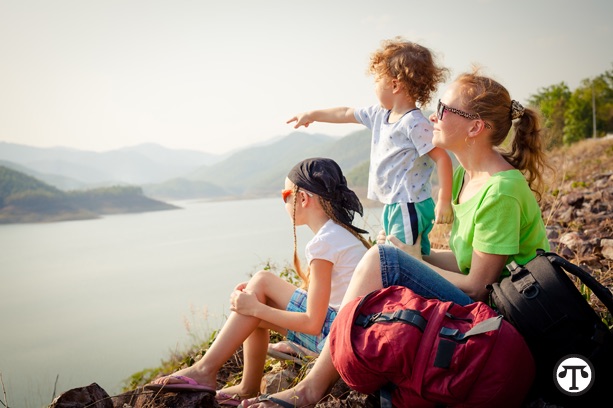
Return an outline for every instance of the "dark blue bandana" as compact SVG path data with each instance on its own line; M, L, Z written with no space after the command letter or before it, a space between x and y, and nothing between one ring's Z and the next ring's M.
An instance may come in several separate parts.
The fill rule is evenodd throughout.
M348 188L346 180L339 165L334 160L327 158L317 157L303 160L294 166L287 176L289 180L299 187L318 195L331 203L335 216L338 220L358 233L366 233L368 232L356 227L352 224L355 212L363 216L363 207L358 197L352 190Z

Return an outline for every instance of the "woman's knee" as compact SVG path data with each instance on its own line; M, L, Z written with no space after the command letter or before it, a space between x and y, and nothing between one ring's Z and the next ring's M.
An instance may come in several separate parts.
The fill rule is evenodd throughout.
M381 263L378 245L373 245L365 254L360 261L356 267L354 275L359 275L361 276L375 274L380 274L381 268Z

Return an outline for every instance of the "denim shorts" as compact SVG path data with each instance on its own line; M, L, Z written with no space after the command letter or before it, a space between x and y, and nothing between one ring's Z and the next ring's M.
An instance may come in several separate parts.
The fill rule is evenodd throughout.
M337 314L337 311L330 307L328 307L326 318L323 325L321 333L318 335L311 335L299 332L288 330L286 337L288 340L300 345L314 352L321 353L327 336L328 336L333 321ZM298 312L306 312L307 302L307 292L304 290L299 288L294 292L286 309L287 311Z
M469 296L435 271L426 264L409 255L405 252L391 245L379 245L379 252L383 287L398 285L408 287L416 293L426 298L436 298L445 301L452 301L457 304L464 306L474 302Z

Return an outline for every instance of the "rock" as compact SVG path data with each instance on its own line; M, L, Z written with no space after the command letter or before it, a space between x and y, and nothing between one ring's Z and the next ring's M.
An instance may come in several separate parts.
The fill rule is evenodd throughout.
M82 408L86 407L91 408L218 408L219 406L216 402L213 394L202 392L196 392L174 393L175 392L162 393L145 390L141 388L115 396L109 396L108 393L97 384L94 383L86 387L72 389L58 396L48 408Z
M569 223L575 219L574 214L574 210L576 210L572 207L566 207L559 215L559 220L564 223L568 224Z
M546 233L549 240L557 240L559 237L559 231L556 229L549 226L546 229Z
M583 248L586 244L586 242L581 235L575 232L570 232L562 235L559 240L560 243L563 244L574 252L577 253L583 252Z
M69 390L55 398L49 407L50 408L80 408L84 407L99 408L114 408L113 402L107 392L95 383L93 383L88 386Z
M261 392L267 394L272 394L276 393L280 391L291 387L293 382L297 375L296 369L285 368L287 369L280 368L282 369L275 371L266 374L262 380Z
M601 252L604 258L611 260L613 260L613 239L602 239L600 242L601 248L602 246Z
M113 408L215 408L219 407L215 399L213 394L205 392L180 392L182 393L169 392L163 393L140 389L139 389L113 397Z
M577 193L569 193L571 194L564 195L562 198L562 202L567 205L577 208L577 209L582 207L585 198L583 194Z

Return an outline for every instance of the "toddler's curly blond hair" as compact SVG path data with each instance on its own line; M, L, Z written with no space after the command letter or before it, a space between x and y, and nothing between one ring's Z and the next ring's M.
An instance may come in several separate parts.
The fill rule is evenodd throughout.
M416 43L404 40L400 36L393 39L382 41L381 47L371 55L368 71L371 74L398 80L405 90L408 97L421 106L427 105L430 101L439 84L445 81L449 72L447 68L437 65L433 53L427 48Z

